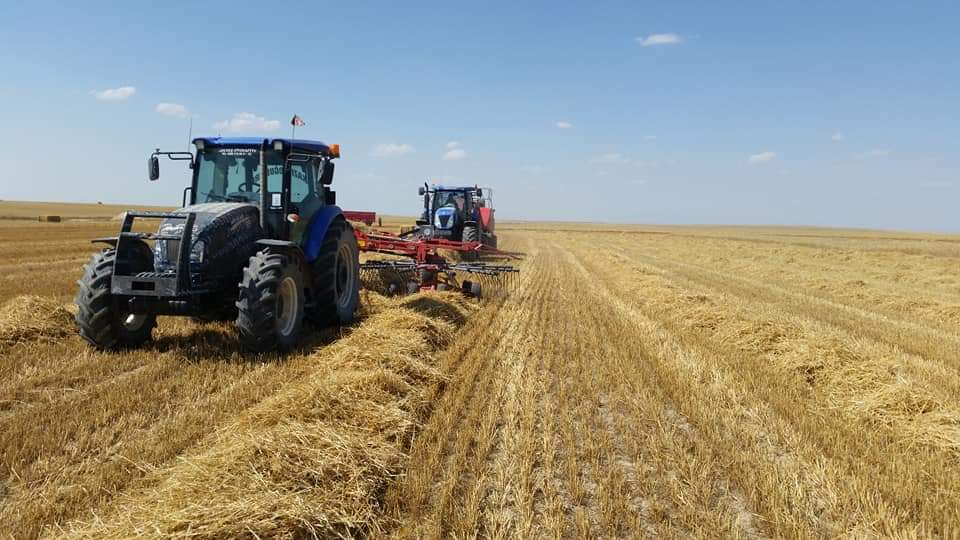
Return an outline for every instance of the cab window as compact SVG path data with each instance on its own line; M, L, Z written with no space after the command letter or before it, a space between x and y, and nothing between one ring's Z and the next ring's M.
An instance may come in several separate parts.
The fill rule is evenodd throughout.
M260 185L260 158L258 149L248 148L212 148L202 152L199 157L195 198L197 203L230 201L236 201L257 203L259 199ZM271 151L266 156L268 177L267 181L269 193L280 193L282 189L282 157Z
M316 169L317 167L316 160L312 160L305 162L294 162L290 164L291 194L290 193L291 202L298 204L312 197L316 197Z

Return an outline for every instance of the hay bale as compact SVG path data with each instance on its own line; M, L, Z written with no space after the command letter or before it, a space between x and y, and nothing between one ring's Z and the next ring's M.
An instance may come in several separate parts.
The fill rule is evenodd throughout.
M21 295L8 300L0 309L0 346L11 345L22 342L45 340L54 341L73 333L74 329L73 315L66 307L49 298L32 295Z
M41 215L37 217L39 222L53 223L57 223L61 222L61 216L57 215Z

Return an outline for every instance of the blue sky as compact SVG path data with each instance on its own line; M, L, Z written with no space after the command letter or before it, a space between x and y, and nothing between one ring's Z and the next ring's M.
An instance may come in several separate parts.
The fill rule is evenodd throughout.
M186 147L189 116L193 116L194 134L288 135L293 112L308 122L296 135L342 144L335 185L342 207L411 214L418 210L416 187L428 179L493 186L500 218L660 223L799 224L960 231L960 68L960 4L952 2L848 1L504 3L229 2L89 3L3 2L0 6L0 112L6 128L0 134L0 199L87 201L175 204L188 180L186 167L165 161L160 182L145 181L145 160L152 148L181 149Z

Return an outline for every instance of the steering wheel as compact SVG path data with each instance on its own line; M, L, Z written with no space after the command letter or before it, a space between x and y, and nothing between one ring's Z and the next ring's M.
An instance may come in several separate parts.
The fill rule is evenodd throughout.
M247 188L246 190L246 184L244 183L245 184L240 184L238 187L238 192L252 193L253 191L252 189L248 190ZM261 185L257 182L252 182L250 185L251 188L255 187L259 189Z

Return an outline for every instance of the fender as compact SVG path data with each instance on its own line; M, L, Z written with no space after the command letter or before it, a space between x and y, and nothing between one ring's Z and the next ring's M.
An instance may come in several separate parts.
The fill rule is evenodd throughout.
M322 208L314 215L310 222L304 241L304 253L308 262L313 262L318 256L328 229L331 223L338 218L342 218L342 211L337 205L330 205Z
M301 260L301 262L305 262L305 257L301 248L295 242L270 239L261 239L256 241L256 245L261 248L265 248L281 252L295 257Z

